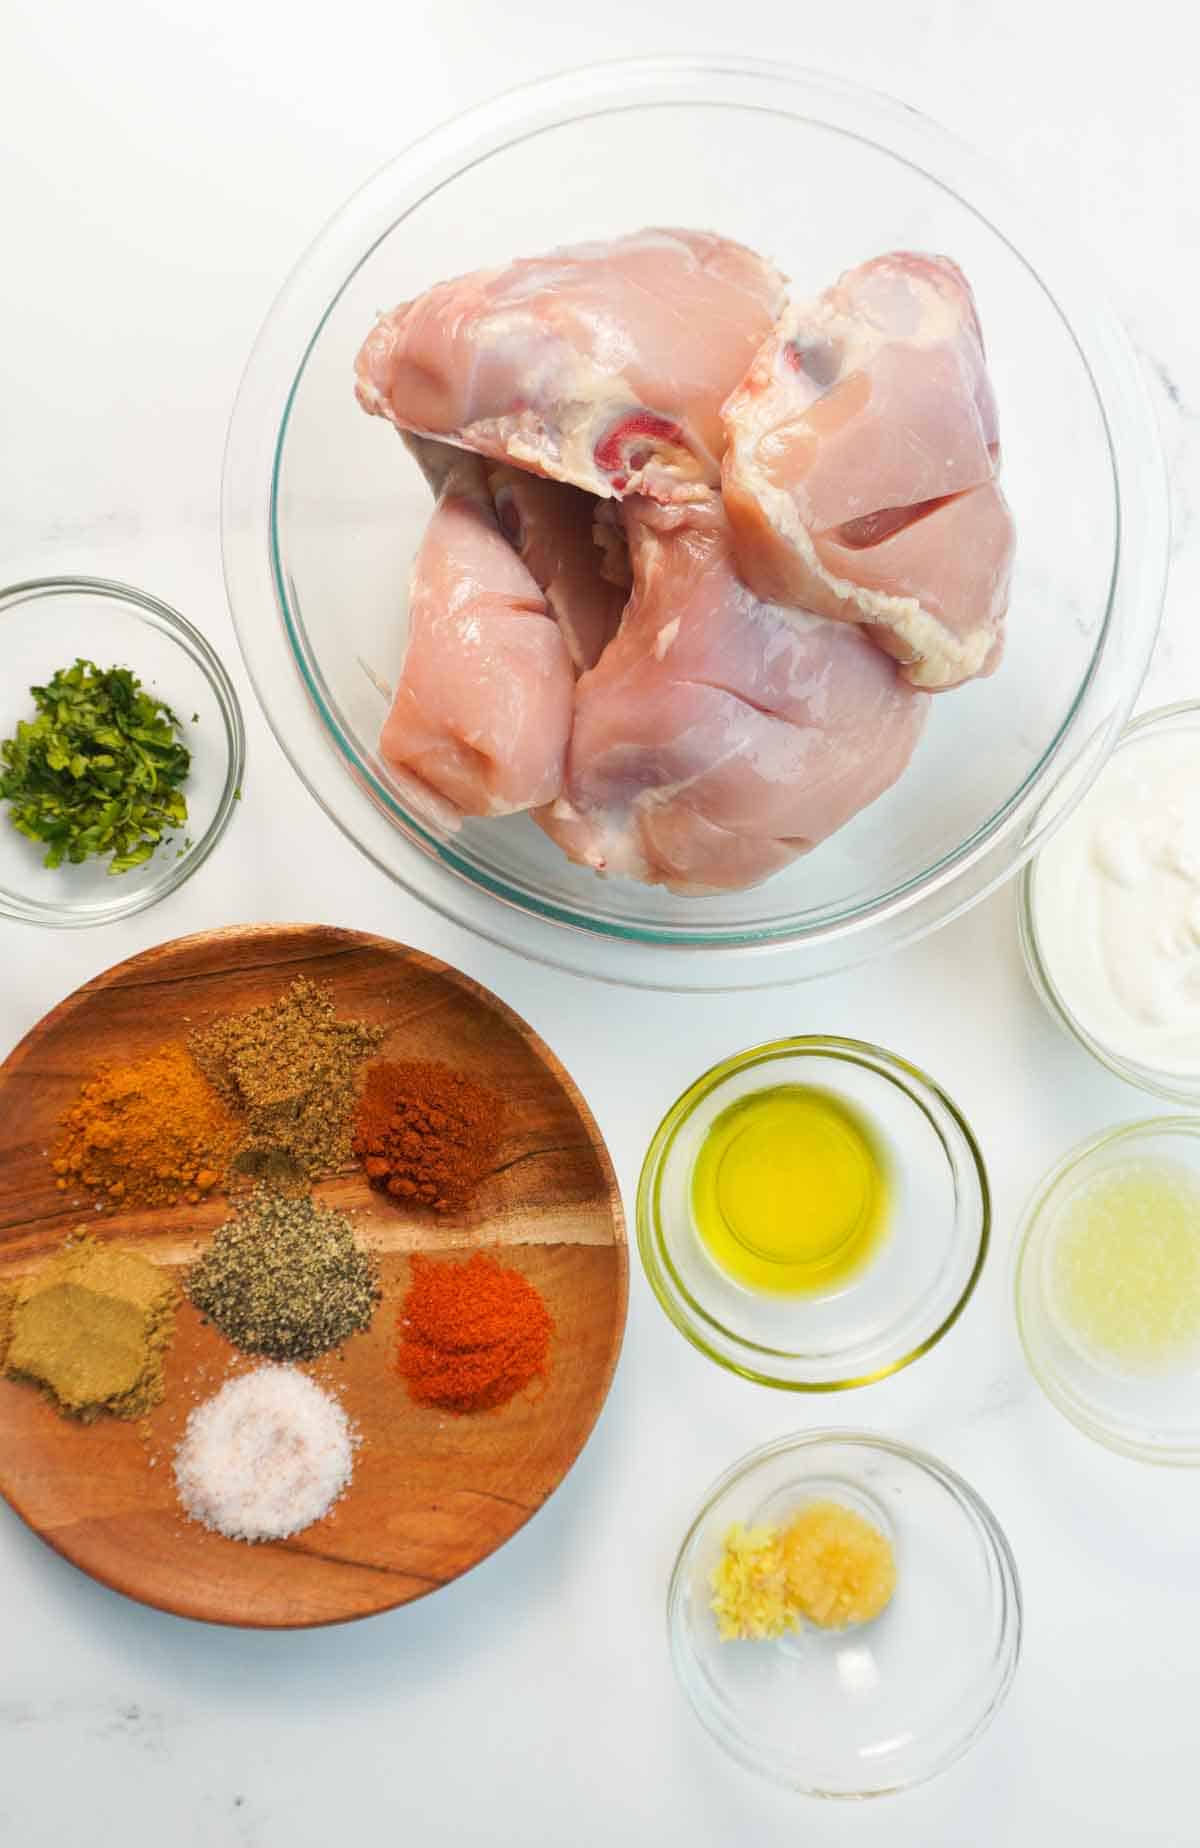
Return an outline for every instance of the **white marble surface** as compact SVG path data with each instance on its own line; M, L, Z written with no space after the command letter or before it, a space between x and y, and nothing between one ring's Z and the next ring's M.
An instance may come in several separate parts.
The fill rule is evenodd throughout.
M647 1131L684 1082L726 1051L781 1031L829 1029L883 1040L938 1074L977 1125L992 1168L999 1219L995 1254L968 1317L934 1354L899 1378L826 1405L796 1402L720 1375L672 1334L634 1265L628 1343L609 1405L579 1466L537 1520L503 1552L437 1597L359 1627L286 1637L227 1632L176 1622L93 1586L0 1507L0 1842L15 1847L325 1848L341 1840L516 1845L855 1843L910 1848L1195 1842L1194 1712L1200 1478L1151 1472L1092 1448L1045 1405L1024 1370L1008 1306L1013 1222L1038 1173L1082 1134L1153 1107L1088 1064L1043 1018L1021 975L1008 893L894 962L794 992L657 1001L649 1052L645 997L596 991L456 933L386 882L326 822L289 771L260 718L234 646L218 565L217 502L222 439L240 367L276 286L312 232L364 176L425 127L508 83L589 58L690 47L789 56L893 91L1000 157L1091 247L1142 351L1162 417L1175 491L1175 555L1163 641L1142 703L1199 693L1200 342L1194 324L1200 146L1194 77L1198 32L1188 8L1149 0L1132 15L1039 0L929 0L813 10L760 0L613 0L574 21L560 1L343 0L327 13L231 0L8 0L0 33L5 254L1 314L0 581L71 571L125 577L200 622L229 663L245 703L251 746L244 804L220 853L175 899L108 930L53 937L9 925L0 930L0 1041L6 1049L61 995L111 962L165 937L234 920L312 918L380 930L436 951L496 988L549 1038L593 1102L629 1198ZM708 1479L751 1444L822 1420L870 1427L924 1443L970 1477L1005 1524L1024 1574L1025 1655L1007 1708L970 1757L923 1791L868 1807L822 1807L761 1786L712 1749L675 1693L661 1626L664 1584L683 1526Z

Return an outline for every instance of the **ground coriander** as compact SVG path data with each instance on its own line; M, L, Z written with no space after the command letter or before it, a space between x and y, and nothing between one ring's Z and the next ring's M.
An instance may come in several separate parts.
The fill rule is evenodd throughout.
M13 1318L16 1302L16 1291L12 1286L0 1285L0 1375L4 1370L11 1335Z
M0 1332L4 1372L39 1386L59 1411L88 1423L103 1413L126 1419L141 1419L163 1398L163 1356L173 1329L177 1292L172 1278L132 1248L102 1244L87 1236L70 1239L57 1254L4 1294L9 1299L2 1318L8 1327Z

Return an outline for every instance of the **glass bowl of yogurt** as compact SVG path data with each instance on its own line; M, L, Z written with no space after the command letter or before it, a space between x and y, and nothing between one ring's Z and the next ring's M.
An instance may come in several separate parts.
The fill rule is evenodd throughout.
M1116 750L1085 796L1020 878L1019 915L1022 951L1034 988L1058 1023L1115 1074L1156 1095L1190 1105L1200 1104L1200 703L1188 702L1152 710L1126 728Z

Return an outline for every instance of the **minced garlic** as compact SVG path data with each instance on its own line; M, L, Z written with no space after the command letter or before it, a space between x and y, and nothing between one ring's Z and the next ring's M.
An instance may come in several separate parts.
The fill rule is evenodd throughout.
M722 1639L774 1640L799 1627L803 1618L822 1628L836 1629L872 1620L887 1607L897 1583L894 1557L890 1542L857 1512L832 1502L816 1501L800 1509L787 1527L733 1525L726 1536L721 1558L710 1577L713 1610Z
M768 1524L747 1528L738 1523L731 1527L725 1538L722 1557L710 1575L712 1593L711 1608L716 1616L722 1640L747 1639L772 1640L796 1627L796 1614L788 1603L785 1564L779 1529Z

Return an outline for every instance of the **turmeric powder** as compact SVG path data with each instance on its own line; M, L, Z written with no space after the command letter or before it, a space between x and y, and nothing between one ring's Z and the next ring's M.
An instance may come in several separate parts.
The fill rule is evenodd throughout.
M60 1193L82 1187L97 1193L101 1207L176 1205L181 1199L196 1204L222 1182L240 1130L236 1119L181 1045L167 1044L148 1057L131 1064L103 1067L83 1086L75 1104L67 1113L51 1160Z

